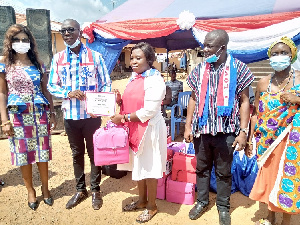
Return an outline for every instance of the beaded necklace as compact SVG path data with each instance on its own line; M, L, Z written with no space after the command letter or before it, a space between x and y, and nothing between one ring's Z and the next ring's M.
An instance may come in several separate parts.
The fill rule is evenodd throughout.
M289 83L293 74L295 74L295 72L293 68L292 71L291 71L289 76L288 79L287 83L285 84L283 88L281 88L278 92L284 91L287 86ZM279 83L276 78L275 75L275 73L273 73L270 80L269 92L271 92L271 87L272 79L274 78L278 86L279 87L280 87L282 83L283 83L285 79L279 84Z

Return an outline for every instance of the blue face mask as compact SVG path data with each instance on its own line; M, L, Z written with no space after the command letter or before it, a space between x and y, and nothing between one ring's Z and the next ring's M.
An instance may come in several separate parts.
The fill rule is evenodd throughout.
M288 67L291 63L291 59L290 56L284 55L285 56L281 55L277 55L279 56L272 56L270 59L270 64L273 69L278 72L282 71Z
M217 62L220 57L220 56L222 52L221 52L219 56L216 56L216 54L214 54L206 58L205 59L206 62L211 63ZM220 47L216 53L221 49Z

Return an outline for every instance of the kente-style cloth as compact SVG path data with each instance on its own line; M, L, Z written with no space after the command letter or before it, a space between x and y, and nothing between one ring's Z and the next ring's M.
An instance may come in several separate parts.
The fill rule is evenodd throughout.
M267 150L277 138L281 138L280 134L284 135L281 142L277 144L273 151L259 170L255 183L249 197L254 200L260 201L268 204L269 210L277 212L284 212L294 214L300 213L300 106L296 104L285 104L280 98L281 91L276 93L262 92L260 96L258 110L258 120L255 129L255 136L257 144L257 150L258 162L265 156ZM288 91L299 96L300 92L300 84L298 84ZM288 126L291 130L286 130Z
M202 82L201 75L206 67L202 63L198 64L191 72L186 81L188 85L195 94L196 102L195 109L193 114L192 127L192 134L197 137L201 134L210 134L214 136L219 132L222 133L234 133L238 135L240 128L240 99L243 91L248 87L249 87L254 80L254 76L246 64L235 58L233 58L233 64L237 69L235 93L235 97L233 105L232 113L228 116L218 116L217 113L217 97L219 86L220 81L225 66L223 62L218 68L214 68L214 64L211 64L209 78L208 82L209 88L209 93L207 96L205 91L206 97L200 96L201 82ZM208 105L203 112L203 118L207 115L207 124L202 126L199 125L199 104L206 100L206 104L207 102L206 96L208 99ZM205 122L200 122L201 125Z
M231 115L234 103L236 87L237 79L237 69L233 61L234 61L231 55L228 55L223 71L219 80L217 92L217 116L227 116ZM200 82L199 89L200 99L202 99L199 104L199 109L198 113L199 117L199 126L207 125L209 100L209 95L210 91L208 83L210 72L211 67L209 63L203 63L200 76Z
M271 55L271 50L275 45L279 43L283 43L289 46L291 50L292 54L292 59L291 63L294 63L296 61L297 57L297 48L294 42L289 38L285 36L286 37L283 37L279 40L276 41L272 43L268 50L268 55L270 59Z
M150 178L154 178L158 179L162 177L166 169L167 145L167 134L166 125L162 116L160 106L166 92L164 81L159 71L153 69L145 71L142 75L133 74L126 88L122 97L122 103L121 114L126 114L136 112L137 117L140 119L140 122L130 122L126 123L129 128L129 136L130 146L133 151L130 151L130 162L127 164L122 164L118 165L118 170L132 170L132 180L140 180Z
M12 122L14 131L14 136L8 137L11 155L12 165L21 166L32 164L36 162L47 162L52 159L52 154L50 130L50 116L49 103L42 93L40 87L41 74L35 66L21 67L18 66L7 68L6 69L4 64L0 64L0 72L6 73L6 78L8 89L8 101L7 105L9 114L10 121Z

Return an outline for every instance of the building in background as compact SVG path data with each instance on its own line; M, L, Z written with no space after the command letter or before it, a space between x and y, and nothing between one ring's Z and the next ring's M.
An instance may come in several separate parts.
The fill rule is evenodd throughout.
M52 44L52 47L53 55L65 49L65 46L61 35L59 32L60 29L62 24L61 22L54 21L50 21L51 25ZM18 24L27 25L26 16L27 15L23 14L15 13L16 17L16 23ZM81 42L86 43L86 40L84 39L81 40L83 41Z

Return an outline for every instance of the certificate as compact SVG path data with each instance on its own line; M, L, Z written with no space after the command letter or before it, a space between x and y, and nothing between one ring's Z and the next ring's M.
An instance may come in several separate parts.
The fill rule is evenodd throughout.
M92 114L100 116L111 116L115 114L115 104L116 102L115 93L111 92L85 92L86 96L86 110L88 114Z

